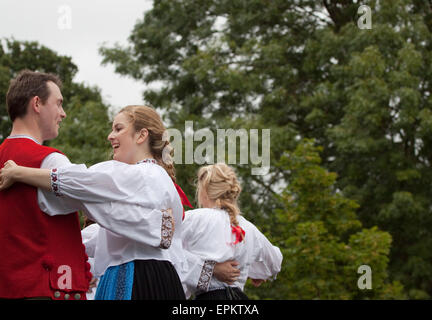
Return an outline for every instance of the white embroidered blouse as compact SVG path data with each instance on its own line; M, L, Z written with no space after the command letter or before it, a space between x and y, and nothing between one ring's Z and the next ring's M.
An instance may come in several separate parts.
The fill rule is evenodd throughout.
M90 219L94 220L101 226L91 242L86 243L87 253L94 253L95 263L94 269L96 276L101 276L109 266L117 265L138 259L153 259L170 261L174 266L180 270L187 267L185 259L180 251L176 256L166 250L172 243L181 241L182 217L183 209L176 189L171 179L163 168L154 163L148 162L131 165L113 160L96 164L88 168L83 164L51 169L51 183L53 190L57 196L78 200L81 208ZM172 233L172 221L167 213L162 210L172 208L176 232ZM41 199L41 206L48 206Z
M188 283L188 289L198 294L207 291L223 288L228 285L212 277L213 267L216 262L223 262L229 260L235 260L239 262L240 274L239 279L231 286L236 286L243 290L247 278L267 280L271 278L274 279L281 269L282 257L281 250L277 247L272 245L266 237L251 223L241 216L238 216L239 225L245 232L244 240L235 244L236 236L232 233L229 215L226 211L218 209L203 208L187 211L183 223L182 239L184 248L193 254L198 256L206 262L203 268L199 279L198 286L194 283Z

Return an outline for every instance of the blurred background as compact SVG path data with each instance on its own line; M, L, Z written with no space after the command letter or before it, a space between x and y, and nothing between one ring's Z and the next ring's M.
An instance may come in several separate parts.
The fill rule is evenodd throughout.
M68 116L62 124L59 137L47 143L62 150L73 162L91 164L110 159L110 145L106 140L114 113L127 104L147 104L157 108L168 128L176 128L185 134L185 121L193 121L195 131L206 127L213 132L220 128L271 130L270 146L259 144L259 151L270 150L270 171L264 175L251 175L252 163L234 165L243 185L240 207L244 216L256 225L276 245L281 248L284 258L282 270L276 280L255 288L247 284L246 293L254 299L430 299L432 292L432 209L431 181L432 141L432 2L425 0L383 0L379 1L329 0L261 0L59 1L1 0L0 8L0 142L9 135L11 125L6 112L5 97L10 80L23 68L59 74L63 81L64 106ZM194 180L199 164L186 164L176 164L178 182L192 201L195 193ZM363 289L358 285L361 265L371 266L372 289Z

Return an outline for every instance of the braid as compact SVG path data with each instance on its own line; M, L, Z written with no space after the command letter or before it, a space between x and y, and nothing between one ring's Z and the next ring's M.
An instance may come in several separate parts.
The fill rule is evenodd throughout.
M176 174L175 170L174 163L172 156L173 149L169 141L165 141L164 146L160 152L158 151L154 151L152 148L152 151L159 165L160 165L166 170L168 174L175 183L176 181Z
M241 187L238 181L235 173L233 169L223 163L218 163L218 164L206 166L199 169L198 174L198 183L197 194L201 188L207 192L208 199L215 201L216 207L223 209L229 214L231 225L238 226L239 224L237 217L240 213L240 210L238 206L237 201L241 191Z
M240 225L239 224L237 217L238 213L239 215L240 213L239 209L236 203L235 204L228 201L224 199L219 199L220 207L222 209L226 210L228 213L230 217L230 221L231 225L236 226Z

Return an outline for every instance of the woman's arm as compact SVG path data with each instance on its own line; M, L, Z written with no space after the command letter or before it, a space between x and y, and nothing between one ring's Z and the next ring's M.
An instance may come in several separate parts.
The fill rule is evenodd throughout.
M147 197L142 197L142 193L137 194L137 190L144 191L141 189L146 188L145 193L151 192L152 188L149 182L151 178L144 179L139 167L115 161L108 161L96 164L88 169L85 164L73 164L69 166L50 169L39 169L17 166L15 162L10 160L5 163L4 169L0 172L0 190L8 188L16 182L20 182L28 184L41 189L51 191L58 196L64 196L84 202L97 202L126 201L132 203L138 203L142 205L148 205Z
M4 167L0 171L0 190L6 189L13 185L15 182L19 182L31 185L35 187L40 188L46 190L51 190L51 170L47 169L29 168L30 167L18 166L13 160L9 160L4 163Z
M269 279L275 279L277 274L280 272L283 258L282 254L279 248L275 246L252 224L248 222L249 226L246 232L251 233L252 237L247 238L252 240L247 244L253 246L252 250L253 254L252 253L253 260L252 260L249 268L248 277L255 280L254 285L260 285L261 281Z
M138 178L136 173L131 167L121 163L118 163L119 168L109 163L103 166L102 170L91 170L84 165L72 165L66 168L43 169L26 167L17 165L14 161L8 160L0 171L0 190L4 190L10 187L17 182L25 183L38 188L54 192L58 196L66 196L70 198L82 201L96 202L121 201L129 197L135 190L134 186L138 183Z
M165 249L170 246L175 230L175 222L171 208L165 209L158 209L144 206L133 203L115 201L108 198L102 198L103 188L101 185L98 190L101 194L101 200L94 202L88 202L78 199L82 203L82 208L89 217L105 228L113 232L131 239L148 245ZM56 192L54 184L56 179L54 170L46 169L38 169L19 166L10 159L0 171L0 190L7 189L16 182L26 183L38 188ZM97 194L93 194L94 198L97 198Z

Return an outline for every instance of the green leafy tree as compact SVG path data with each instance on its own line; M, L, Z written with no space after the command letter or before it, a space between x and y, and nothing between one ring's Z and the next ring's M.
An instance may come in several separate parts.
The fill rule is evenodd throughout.
M401 281L409 291L411 298L423 298L432 293L432 257L429 248L432 240L431 197L429 185L431 180L430 154L432 147L430 137L431 91L431 7L430 3L419 1L380 1L379 7L375 1L370 1L373 17L373 26L371 30L359 30L355 23L346 23L336 32L329 28L318 31L319 36L308 41L305 50L308 54L308 68L321 71L316 76L321 79L312 89L308 98L303 100L303 107L310 112L306 119L312 128L318 128L322 135L320 144L332 146L326 150L325 166L339 174L337 186L349 197L361 204L357 214L365 226L377 225L392 234L393 242L391 253L390 272L393 278ZM325 119L321 115L329 112L333 109L337 109L338 119L329 123L324 123Z
M74 97L70 102L66 118L62 123L59 136L49 144L65 153L75 163L83 163L90 165L111 159L111 147L107 139L109 133L111 128L109 115L107 110L101 102L91 101L84 103Z
M292 147L297 132L293 125L291 108L298 109L294 93L308 90L300 85L304 75L298 65L304 55L299 49L307 38L317 27L313 22L316 18L312 15L305 15L301 7L316 8L316 1L301 1L301 6L288 1L237 1L184 0L180 1L155 1L154 6L136 25L130 37L130 46L123 48L119 46L100 48L105 63L113 63L117 72L149 84L156 82L162 85L158 89L148 86L143 95L147 102L161 110L168 126L183 130L185 121L193 119L196 129L207 127L216 132L216 128L271 128L271 172L265 176L251 176L251 166L239 166L245 191L242 200L242 208L254 222L267 222L272 219L271 210L281 205L274 196L279 192L272 186L283 178L283 171L274 165L283 151ZM188 194L194 194L193 183L197 165L177 165L180 183ZM271 226L271 222L264 225Z
M294 152L284 154L280 166L289 173L288 185L280 196L285 208L276 210L277 223L269 235L270 239L281 248L284 257L282 269L275 282L267 283L257 289L248 286L246 291L256 298L314 299L401 299L405 297L400 283L396 282L390 283L387 270L391 241L390 233L381 231L376 227L362 230L361 223L357 218L355 212L358 207L357 203L342 196L335 188L336 174L329 172L321 166L321 159L318 153L323 149L313 145L313 141L300 141ZM357 269L364 264L371 268L371 289L360 289L357 284L360 276Z
M143 95L146 100L164 112L166 123L181 130L185 120L193 119L199 127L209 127L214 130L222 125L235 129L238 125L271 129L271 172L264 176L251 176L250 168L238 167L245 190L242 199L242 207L247 216L268 231L276 225L274 211L284 206L277 195L290 176L280 164L284 150L293 150L300 138L314 138L317 144L322 146L322 165L339 176L334 185L345 196L356 201L358 218L367 229L376 226L392 235L389 266L390 279L401 281L412 299L432 295L432 252L429 248L432 242L431 195L429 185L432 177L431 162L431 89L432 7L430 2L414 0L370 1L331 0L315 1L259 0L237 1L193 0L159 0L136 24L129 38L129 46L101 47L105 63L113 63L117 72L148 84L159 83L159 87L148 86ZM360 30L356 22L361 16L356 12L361 4L369 5L372 15L372 29ZM195 170L194 166L182 166L179 170L179 180L191 194Z

